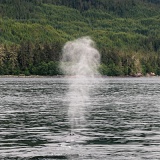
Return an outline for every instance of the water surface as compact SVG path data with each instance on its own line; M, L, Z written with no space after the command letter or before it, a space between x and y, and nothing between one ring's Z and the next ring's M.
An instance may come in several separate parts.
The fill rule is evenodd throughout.
M68 78L0 78L0 159L16 159L53 160L51 159L96 160L98 159L103 160L147 160L160 160L160 80L159 76L154 78L105 78L99 79L93 83L86 84L86 86L90 85L91 91L85 105L85 109L82 114L76 113L85 117L85 123L74 127L71 134L70 118L68 114L69 107L66 99L65 98L69 88Z

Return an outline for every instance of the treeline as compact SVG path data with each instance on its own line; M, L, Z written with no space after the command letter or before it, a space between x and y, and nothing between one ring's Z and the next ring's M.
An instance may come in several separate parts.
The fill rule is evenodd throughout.
M148 74L153 73L156 75L160 75L160 54L150 53L151 52L145 53L129 51L131 52L125 52L113 49L114 50L105 51L103 52L102 50L102 63L100 67L100 71L102 75L115 76L127 76L125 75L133 76L144 75Z
M160 6L159 1L155 0L1 0L0 3L0 74L23 74L27 75L31 74L48 75L53 75L62 74L58 67L61 56L61 50L66 41L88 35L96 42L98 50L100 51L102 59L101 61L100 72L106 75L135 75L138 73L146 74L151 72L160 75L160 32L159 28L160 24Z
M18 46L13 44L8 46L6 45L0 45L0 75L18 75L22 74L27 75L59 75L63 74L59 67L59 61L61 58L61 46L57 46L57 48L52 44L39 44L35 45L30 42L25 42ZM150 52L146 53L130 51L130 52L126 51L122 51L114 49L109 50L104 48L101 51L101 60L102 58L101 64L99 70L102 75L115 76L122 76L129 75L134 76L138 73L142 73L144 76L148 73L154 72L155 74L160 75L160 54L155 54L154 52L150 53Z
M60 58L61 46L54 44L38 44L34 45L33 43L29 42L24 42L18 46L14 44L8 46L6 45L0 45L0 74L3 75L16 75L23 74L28 75L32 74L37 75L54 75L61 74L61 73L58 66L58 62Z

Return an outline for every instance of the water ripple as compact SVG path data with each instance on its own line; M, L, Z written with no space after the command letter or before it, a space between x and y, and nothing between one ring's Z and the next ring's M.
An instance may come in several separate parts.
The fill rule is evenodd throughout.
M126 160L130 159L133 160L142 159L147 160L156 160L160 159L160 121L159 117L160 113L160 78L107 78L101 79L101 81L91 85L91 92L89 96L90 98L85 102L86 108L84 114L86 121L77 127L71 129L70 120L68 116L68 105L65 100L64 97L68 91L68 80L64 78L28 78L24 79L18 78L1 78L0 81L0 159L36 160L69 159L79 159Z

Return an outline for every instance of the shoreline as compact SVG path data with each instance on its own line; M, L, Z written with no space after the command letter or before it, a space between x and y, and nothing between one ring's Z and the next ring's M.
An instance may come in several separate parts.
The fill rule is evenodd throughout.
M30 76L22 75L0 75L0 78L50 78L54 77L55 78L60 78L65 76L57 75L51 76L45 75L47 76L42 75L44 76L40 75L28 75Z
M47 76L43 75L44 76L40 75L28 75L30 76L22 75L0 75L0 78L62 78L66 77L64 78L69 77L73 77L75 76L70 76L58 75L54 75L53 76L45 75ZM102 75L94 78L149 78L160 77L159 75L151 76L145 75L147 76L112 76Z

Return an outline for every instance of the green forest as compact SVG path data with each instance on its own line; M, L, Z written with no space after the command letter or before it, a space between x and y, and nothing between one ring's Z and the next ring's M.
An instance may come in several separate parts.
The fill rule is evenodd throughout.
M94 40L101 55L101 63L99 70L102 75L113 76L136 76L139 72L143 75L154 73L160 76L160 1L158 0L0 0L0 75L51 75L59 75L63 74L59 68L59 64L61 57L63 47L66 42L84 36L89 36Z

